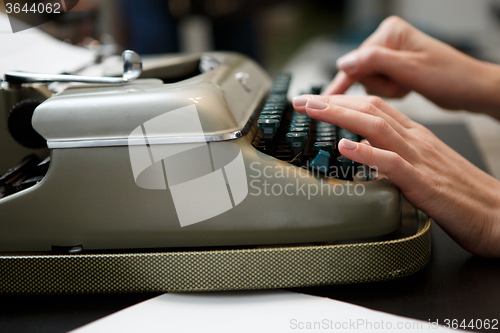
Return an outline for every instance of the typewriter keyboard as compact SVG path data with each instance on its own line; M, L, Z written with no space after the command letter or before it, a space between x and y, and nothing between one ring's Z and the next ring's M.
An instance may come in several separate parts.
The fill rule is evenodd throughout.
M306 115L297 113L287 99L287 94L292 75L285 73L281 73L276 78L273 84L270 95L265 103L257 122L259 133L254 137L253 146L260 151L279 159L300 167L308 169L317 174L325 176L347 180L351 180L355 177L360 180L371 180L373 177L369 169L341 155L338 150L338 143L343 137L353 141L361 141L359 135L334 125L316 120ZM321 87L313 87L310 91L304 93L320 94ZM365 172L359 174L360 168Z

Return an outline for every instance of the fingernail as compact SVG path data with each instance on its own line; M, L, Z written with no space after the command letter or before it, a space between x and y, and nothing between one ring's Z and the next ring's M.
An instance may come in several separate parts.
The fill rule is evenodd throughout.
M328 104L318 100L313 99L309 99L307 102L307 107L310 108L321 110L323 110L327 108L328 106Z
M298 107L305 106L308 100L307 98L299 96L297 96L292 99L294 107L295 106L300 106Z
M341 141L342 146L347 149L352 150L356 149L358 146L358 144L357 143L344 138Z
M344 56L343 56L338 59L336 63L338 69L343 71L349 74L355 71L357 66L357 57L353 54L348 54Z

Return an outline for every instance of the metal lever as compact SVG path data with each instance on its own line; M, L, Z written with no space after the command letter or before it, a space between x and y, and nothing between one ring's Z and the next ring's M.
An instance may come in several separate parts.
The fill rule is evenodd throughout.
M9 71L5 73L5 81L13 84L34 83L59 82L71 82L94 83L117 84L131 81L139 77L142 72L142 59L137 53L131 50L126 50L122 53L123 69L123 73L122 77L109 77L87 76L60 74L49 74L31 73L16 71Z

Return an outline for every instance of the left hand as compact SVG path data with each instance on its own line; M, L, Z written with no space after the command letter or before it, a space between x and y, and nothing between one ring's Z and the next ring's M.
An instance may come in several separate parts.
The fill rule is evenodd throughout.
M459 110L464 109L469 111L487 113L500 120L500 78L500 66L475 59L423 33L398 17L392 16L383 21L374 33L363 42L360 47L337 60L337 66L340 70L332 82L323 91L322 95L342 94L355 82L360 82L369 94L393 98L402 97L412 90L419 93L439 106L448 109Z

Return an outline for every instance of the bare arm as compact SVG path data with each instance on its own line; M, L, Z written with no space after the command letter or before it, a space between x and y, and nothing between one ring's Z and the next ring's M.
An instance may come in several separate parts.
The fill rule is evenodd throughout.
M324 91L323 95L341 94L355 82L359 82L364 85L368 93L384 97L402 97L412 90L421 94L438 105L448 109L463 109L471 111L487 113L500 120L500 66L475 59L421 32L398 17L390 17L383 21L377 30L356 50L338 59L337 66L340 71L328 87Z

